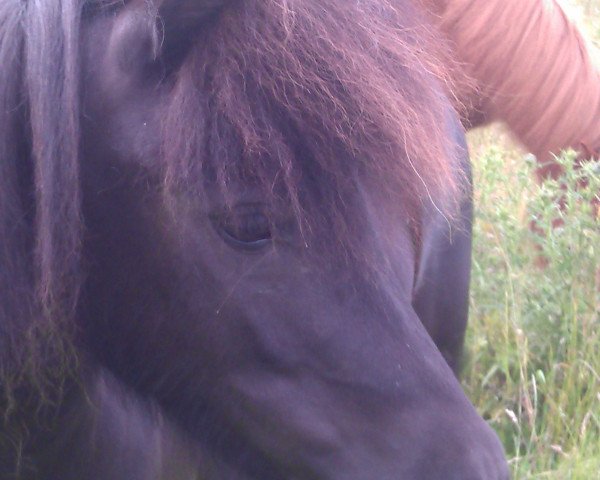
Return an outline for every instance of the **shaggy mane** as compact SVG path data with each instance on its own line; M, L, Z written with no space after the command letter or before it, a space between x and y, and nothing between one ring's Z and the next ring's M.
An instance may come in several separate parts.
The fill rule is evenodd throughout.
M82 223L80 212L79 175L79 87L78 46L81 1L76 0L23 2L18 0L0 2L0 146L0 408L6 421L14 410L29 416L38 414L40 404L54 404L60 399L63 383L76 362L70 340L80 283L80 250Z

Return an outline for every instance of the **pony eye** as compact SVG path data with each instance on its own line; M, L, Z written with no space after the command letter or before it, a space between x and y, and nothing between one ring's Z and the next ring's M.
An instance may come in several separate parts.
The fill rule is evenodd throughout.
M262 212L254 208L249 209L245 208L238 208L216 218L216 223L217 229L223 238L230 244L235 247L254 250L257 250L269 244L272 238L270 218Z

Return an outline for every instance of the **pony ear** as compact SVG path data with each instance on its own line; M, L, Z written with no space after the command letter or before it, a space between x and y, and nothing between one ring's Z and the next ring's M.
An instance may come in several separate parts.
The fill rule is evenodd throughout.
M175 70L183 60L190 48L197 34L231 0L155 0L151 2L144 0L134 0L120 12L113 27L109 43L109 56L116 64L120 72L146 74L146 68L160 63L169 72Z
M157 0L159 25L159 30L162 34L162 40L160 50L160 58L168 70L172 70L180 64L191 46L196 35L225 5L231 2L231 0Z

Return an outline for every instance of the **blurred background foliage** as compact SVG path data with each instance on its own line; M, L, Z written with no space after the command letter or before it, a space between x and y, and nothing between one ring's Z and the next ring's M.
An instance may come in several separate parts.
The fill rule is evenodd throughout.
M575 169L573 152L564 152L558 160L564 165L565 174L561 179L537 183L534 175L535 159L521 150L500 126L492 126L469 133L469 142L474 168L476 203L470 323L468 334L463 382L469 396L503 441L515 479L600 479L600 214L594 200L600 192L600 164L589 163ZM596 46L600 48L600 0L560 1Z

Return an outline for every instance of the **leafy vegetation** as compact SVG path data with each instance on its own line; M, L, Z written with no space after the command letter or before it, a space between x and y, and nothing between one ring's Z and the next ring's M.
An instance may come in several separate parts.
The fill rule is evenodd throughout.
M464 372L464 384L469 396L503 440L515 479L587 480L600 478L600 213L598 206L600 187L600 165L591 162L575 169L573 153L564 153L559 159L565 170L563 178L538 184L534 175L535 160L512 145L503 131L496 127L471 134L469 139L473 161L477 211L476 215L470 327L467 342L467 362ZM600 41L600 0L575 1L589 30Z

